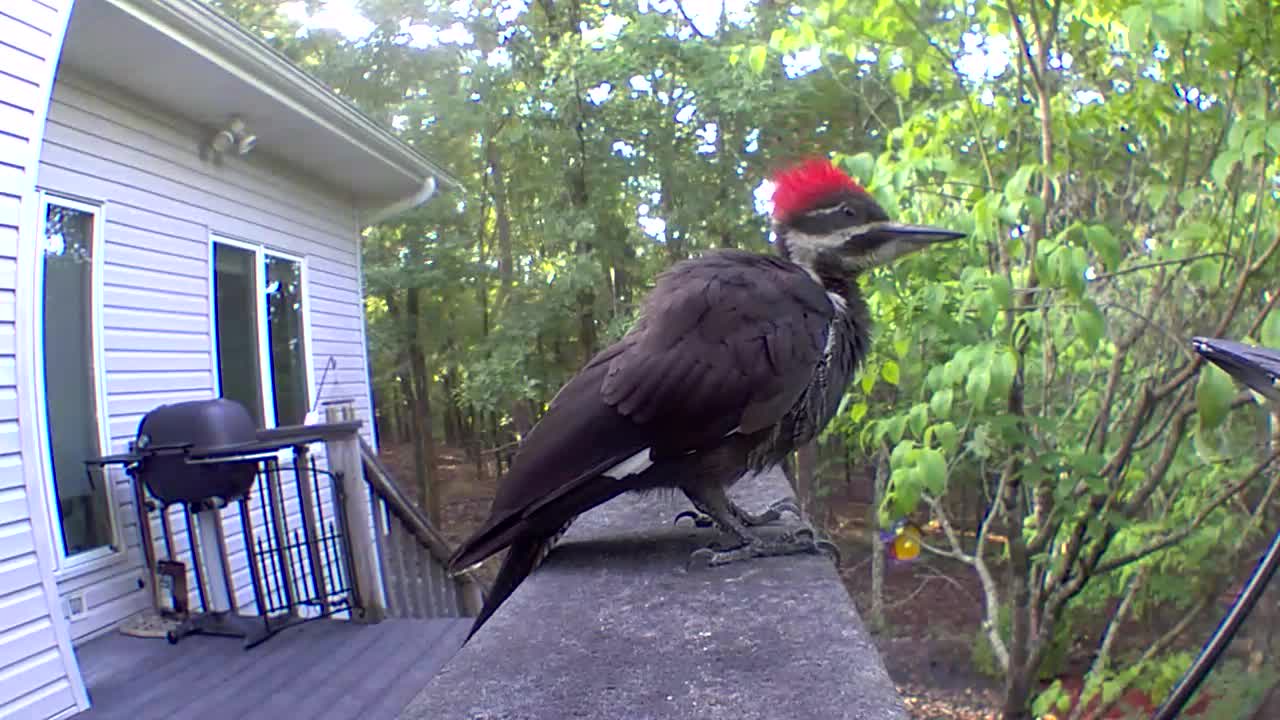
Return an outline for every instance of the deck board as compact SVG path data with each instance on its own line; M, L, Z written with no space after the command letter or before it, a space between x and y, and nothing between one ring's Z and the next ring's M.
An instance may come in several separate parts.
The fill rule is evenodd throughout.
M83 644L76 652L93 707L74 720L143 720L147 718L240 718L244 720L277 720L284 717L358 718L362 720L392 720L459 647L472 621L469 617L437 619L393 619L367 626L339 620L321 620L290 628L247 652L239 639L194 635L172 646L163 639L143 639L112 633Z

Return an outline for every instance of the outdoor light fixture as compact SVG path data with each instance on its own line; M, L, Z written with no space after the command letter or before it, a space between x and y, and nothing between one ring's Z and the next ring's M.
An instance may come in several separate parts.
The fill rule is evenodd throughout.
M238 116L233 116L226 127L220 130L215 134L210 142L211 147L217 154L223 154L234 148L238 155L246 155L255 147L257 140L256 135L247 132L244 121Z

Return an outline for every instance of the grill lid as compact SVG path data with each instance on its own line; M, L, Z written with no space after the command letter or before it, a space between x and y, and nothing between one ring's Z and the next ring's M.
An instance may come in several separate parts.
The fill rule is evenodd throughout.
M237 402L224 397L162 405L147 413L140 422L134 447L138 457L137 476L154 496L166 505L179 502L192 503L218 497L227 501L247 495L256 477L257 461L191 462L190 454L252 443L256 440L256 427L247 409Z
M158 447L189 447L201 449L226 446L252 442L256 439L256 426L247 409L238 402L224 397L161 405L145 415L139 425L135 448L142 451Z

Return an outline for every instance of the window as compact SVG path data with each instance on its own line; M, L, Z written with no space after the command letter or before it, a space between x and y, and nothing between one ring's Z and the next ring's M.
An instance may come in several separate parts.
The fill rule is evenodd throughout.
M221 395L244 404L260 427L277 427L303 423L310 406L311 369L308 357L304 288L305 268L301 259L257 247L219 238L213 242L213 275L215 332L218 380Z
M41 344L38 363L44 427L41 434L54 497L51 509L64 558L79 561L109 554L117 549L114 512L108 478L101 469L87 470L85 460L102 454L108 440L103 437L101 367L97 337L99 297L101 214L95 206L52 196L41 197L41 245L37 253L38 322Z

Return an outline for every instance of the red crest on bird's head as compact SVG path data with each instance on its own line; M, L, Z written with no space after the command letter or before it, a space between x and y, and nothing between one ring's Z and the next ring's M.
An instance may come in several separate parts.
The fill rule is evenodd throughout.
M828 195L843 191L865 192L864 188L825 158L815 157L777 172L772 179L775 185L772 197L774 218L784 219L796 213L811 209L817 201Z

